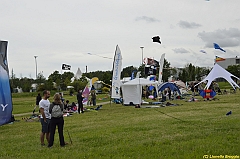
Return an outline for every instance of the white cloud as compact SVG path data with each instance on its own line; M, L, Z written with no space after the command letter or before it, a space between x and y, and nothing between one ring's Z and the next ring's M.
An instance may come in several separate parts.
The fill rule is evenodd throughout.
M189 51L183 48L177 48L172 50L176 53L189 53Z
M194 22L190 22L184 21L181 20L178 24L181 28L188 29L192 29L196 28L201 27L201 25Z
M138 17L134 20L139 21L145 21L150 23L153 22L160 22L160 20L150 17L144 16L140 16L142 17Z
M229 28L228 30L226 29L219 29L213 32L202 32L198 33L198 35L205 43L205 47L209 47L209 48L213 47L213 43L217 43L222 47L231 47L240 46L240 30L237 28Z

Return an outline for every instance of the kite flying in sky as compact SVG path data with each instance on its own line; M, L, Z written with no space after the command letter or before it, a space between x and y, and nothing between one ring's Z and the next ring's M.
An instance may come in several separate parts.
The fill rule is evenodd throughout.
M221 48L218 44L214 43L212 44L214 44L214 48L217 49L222 50L220 51L227 52Z
M206 54L207 52L203 50L201 50L199 51Z
M157 42L161 44L160 37L158 36L156 36L152 38L153 40L153 42Z

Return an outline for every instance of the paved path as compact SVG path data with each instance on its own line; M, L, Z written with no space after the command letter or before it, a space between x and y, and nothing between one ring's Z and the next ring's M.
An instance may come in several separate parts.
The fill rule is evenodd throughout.
M32 115L34 113L32 112L28 112L28 113L14 114L13 113L14 117L15 117L28 115ZM102 105L109 104L111 102L109 101L105 102L97 103L97 105Z

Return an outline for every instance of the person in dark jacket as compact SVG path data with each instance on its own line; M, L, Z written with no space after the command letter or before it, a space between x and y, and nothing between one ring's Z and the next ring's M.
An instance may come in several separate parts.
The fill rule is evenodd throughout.
M80 89L77 95L78 107L78 113L81 114L79 113L84 113L83 108L83 102L82 104L84 97L82 93L82 89L81 91Z
M39 102L40 102L42 98L40 94L39 92L36 98L36 104L34 108L33 113L33 115L37 107L39 107Z

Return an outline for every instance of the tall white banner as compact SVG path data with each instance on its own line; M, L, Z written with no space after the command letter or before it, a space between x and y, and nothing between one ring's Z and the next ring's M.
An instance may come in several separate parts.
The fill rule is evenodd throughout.
M165 54L166 53L162 54L159 64L159 75L158 82L159 84L162 83L162 79L163 67L165 55Z
M113 67L112 85L111 94L111 98L115 98L119 99L120 97L120 91L121 83L120 79L122 64L122 57L120 49L117 44L114 58Z

